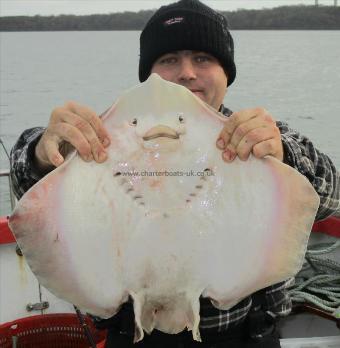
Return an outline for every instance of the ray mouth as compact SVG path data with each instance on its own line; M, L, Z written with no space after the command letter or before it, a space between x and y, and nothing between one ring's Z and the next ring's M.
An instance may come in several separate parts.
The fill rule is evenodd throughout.
M176 132L175 134L169 133L159 132L161 133L157 133L146 136L143 136L143 140L146 141L152 140L154 139L163 137L164 138L175 139L179 139L179 134Z
M176 140L179 139L180 133L176 130L173 128L163 124L158 125L151 128L144 134L143 139L144 141L148 141L160 138L165 138L172 139Z

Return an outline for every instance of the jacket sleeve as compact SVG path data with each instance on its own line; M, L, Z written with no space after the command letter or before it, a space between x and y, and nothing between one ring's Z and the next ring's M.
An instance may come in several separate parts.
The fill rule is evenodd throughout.
M24 131L15 144L11 151L10 158L11 177L13 192L18 199L32 186L42 178L47 173L42 173L38 171L34 164L35 147L44 131L44 128L40 127L36 127Z
M265 288L265 301L263 309L270 312L275 316L281 317L286 316L291 313L292 307L292 301L289 295L287 290L290 286L294 284L294 278L289 278L288 280L273 285Z
M277 125L280 130L284 149L284 162L297 170L307 178L313 186L320 198L320 205L316 216L316 220L320 220L324 219L340 210L340 174L329 157L315 148L313 144L308 138L289 128L285 122L277 122Z

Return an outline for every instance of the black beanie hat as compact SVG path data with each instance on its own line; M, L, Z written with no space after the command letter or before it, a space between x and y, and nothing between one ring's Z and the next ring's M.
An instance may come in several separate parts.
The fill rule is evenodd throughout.
M227 20L224 16L197 0L182 0L175 3L162 7L154 13L141 33L140 41L139 79L142 83L149 77L153 64L158 58L164 54L180 50L191 50L207 52L218 59L228 77L228 87L234 81L236 74L236 69L234 61L234 47L233 40L229 31Z

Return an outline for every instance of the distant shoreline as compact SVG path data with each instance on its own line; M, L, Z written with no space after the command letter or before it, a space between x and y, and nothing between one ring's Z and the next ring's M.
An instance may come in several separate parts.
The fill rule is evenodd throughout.
M139 32L143 29L134 29L128 30L118 29L114 29L112 30L0 30L0 33L39 33L66 32L110 32L108 31L116 32L120 32L118 31L124 32L131 31L131 32L135 31ZM276 32L285 31L311 31L309 32L316 31L328 31L333 32L340 31L340 27L339 29L273 29L268 28L264 29L230 29L230 32L247 31L278 31Z
M340 7L328 6L310 6L301 5L297 6L284 6L271 9L253 10L240 10L228 12L221 12L227 17L229 24L230 30L340 30ZM147 11L86 15L81 16L73 15L43 16L16 16L0 17L0 32L22 32L26 31L30 32L73 31L140 31L154 12L153 10L145 10Z

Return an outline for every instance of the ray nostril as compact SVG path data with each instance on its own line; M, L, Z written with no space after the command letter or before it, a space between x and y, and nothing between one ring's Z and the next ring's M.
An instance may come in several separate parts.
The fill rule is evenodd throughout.
M129 193L133 191L133 188L129 187L126 191L126 193Z
M179 117L179 121L180 123L184 123L184 118L182 114L180 114Z
M195 188L198 189L202 189L203 187L203 185L196 185Z
M143 197L141 195L137 195L132 198L136 200L138 199L141 199Z
M117 171L119 172L114 173L114 177L118 177L121 176L121 172Z
M190 193L189 196L194 197L197 195L194 193Z

